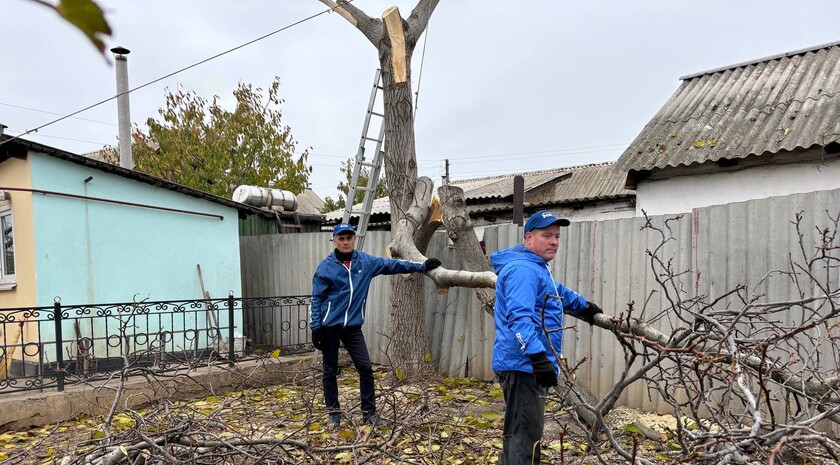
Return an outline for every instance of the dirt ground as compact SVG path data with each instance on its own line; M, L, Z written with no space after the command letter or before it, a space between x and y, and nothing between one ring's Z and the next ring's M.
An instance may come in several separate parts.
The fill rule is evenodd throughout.
M319 373L315 370L283 385L214 394L191 402L161 403L141 410L118 413L104 429L105 418L84 417L27 431L0 433L0 464L61 464L82 463L122 445L134 458L120 463L164 463L162 456L179 457L179 463L307 463L340 464L344 463L497 464L501 444L504 403L498 384L470 379L445 378L431 375L414 380L399 380L383 371L377 372L378 408L388 426L374 429L363 425L358 403L358 375L350 368L344 368L339 379L340 395L344 413L341 429L327 430ZM543 464L599 463L595 453L586 446L584 434L554 400L547 403L545 434L543 444ZM610 425L624 445L655 462L668 463L666 442L651 441L625 430L628 424L640 419L663 432L669 418L650 415L619 407L609 417ZM603 443L597 448L605 463L620 463L624 461ZM155 441L158 448L147 445Z

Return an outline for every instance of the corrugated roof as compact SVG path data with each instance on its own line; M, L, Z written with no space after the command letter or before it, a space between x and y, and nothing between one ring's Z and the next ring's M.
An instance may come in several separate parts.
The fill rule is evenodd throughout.
M513 195L513 178L517 175L522 175L524 179L526 198L528 192L553 181L557 181L553 198L538 205L556 205L576 202L631 197L635 196L635 191L624 189L625 173L615 169L612 161L607 163L593 164L497 176L452 181L452 184L464 189L468 213L508 210L512 207L510 201L498 202L504 199L510 199ZM371 215L389 214L390 210L389 197L374 199ZM344 210L337 210L326 214L327 222L335 222L342 218ZM480 201L481 204L470 205L470 201ZM356 204L353 209L360 210L362 204ZM500 200L488 204L487 200Z
M616 169L627 172L729 159L821 146L840 140L840 45L833 43L684 77L682 84L625 151L616 163Z
M297 212L301 214L317 215L321 215L321 211L324 207L324 201L312 190L308 188L295 196L298 202L298 207Z
M585 201L619 198L634 197L636 191L625 189L625 173L616 169L614 162L588 165L570 168L572 175L569 179L565 179L556 186L553 204L571 203Z

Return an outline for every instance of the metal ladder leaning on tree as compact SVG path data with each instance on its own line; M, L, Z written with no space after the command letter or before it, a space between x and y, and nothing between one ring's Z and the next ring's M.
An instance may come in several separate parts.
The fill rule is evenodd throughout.
M364 122L360 143L355 159L342 222L349 223L352 215L359 215L359 221L356 230L357 241L356 250L362 250L370 217L375 194L384 160L384 153L383 148L385 124L383 113L379 113L374 111L377 96L383 89L381 81L381 70L377 69ZM382 118L377 137L372 137L370 123L373 116ZM367 143L375 143L372 162L365 162L365 155ZM354 210L353 205L358 191L364 192L361 210ZM370 168L366 186L358 186L361 171L366 168Z

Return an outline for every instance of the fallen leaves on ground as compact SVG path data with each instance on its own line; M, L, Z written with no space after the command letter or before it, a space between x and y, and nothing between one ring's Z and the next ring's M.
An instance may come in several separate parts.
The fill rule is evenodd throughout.
M255 463L278 464L306 463L339 464L347 463L480 464L497 464L502 444L504 401L498 384L472 379L447 378L426 374L421 381L398 378L383 371L376 372L379 414L389 425L374 429L364 424L359 407L358 374L346 367L339 376L339 392L344 413L339 430L327 429L328 412L324 409L319 371L278 386L212 394L197 400L182 402L161 402L141 410L120 412L111 419L110 428L103 428L104 419L82 416L73 420L25 431L0 433L0 462L41 464L106 463L105 457L119 457L123 450L129 457L117 463L202 463ZM543 444L543 459L555 463L598 463L594 456L588 461L585 439L554 402L549 402L546 433ZM633 434L632 427L620 434L625 446L638 448L653 460L668 461L667 450ZM609 447L605 445L598 450L609 455Z

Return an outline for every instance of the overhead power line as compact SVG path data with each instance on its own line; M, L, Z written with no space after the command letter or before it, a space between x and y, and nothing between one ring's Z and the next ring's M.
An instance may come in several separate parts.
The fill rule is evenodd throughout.
M1 105L14 108L22 109L42 113L55 115L60 116L64 116L62 113L52 112L28 107L0 102L0 106ZM108 122L78 117L72 117L75 119L91 122L114 126L119 126L115 123Z
M140 85L118 94L95 103L69 114L48 122L42 125L24 132L12 138L0 142L0 146L6 143L11 142L21 137L39 130L43 128L59 122L91 109L115 99L126 93L128 94L195 67L230 53L284 31L329 12L340 6L335 6L297 21L274 31L212 56ZM353 1L348 0L347 4Z

